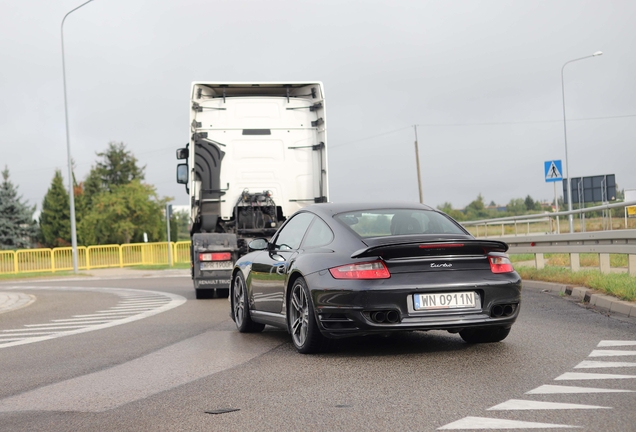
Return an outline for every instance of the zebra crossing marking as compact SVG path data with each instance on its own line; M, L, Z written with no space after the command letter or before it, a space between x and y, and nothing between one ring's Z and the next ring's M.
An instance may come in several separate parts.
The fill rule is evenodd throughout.
M587 368L607 368L628 367L636 367L636 362L618 362L596 361L583 361L575 366L574 369Z
M636 341L614 340L602 340L604 341L600 341L597 347L608 347L627 346L636 346Z
M469 416L438 428L437 430L515 429L581 428L583 426L576 426L560 424L541 423L483 417L475 417ZM612 407L579 404L518 399L512 399L487 409L487 411L548 410L581 410L612 409ZM525 393L527 395L576 394L610 393L635 393L635 390L617 389L555 385L542 385ZM555 381L601 380L634 379L636 375L612 374L577 372L567 372L555 378ZM585 360L576 365L574 369L612 368L625 367L636 367L636 362L620 362ZM594 349L588 357L615 357L636 355L636 351L620 350ZM636 341L603 340L598 343L597 348L604 347L613 347L636 346Z
M499 410L554 410L577 409L611 409L611 407L566 403L547 402L530 400L510 399L510 400L487 409L488 411Z
M580 426L575 426L559 424L542 423L522 421L480 417L466 417L462 419L438 428L437 430L464 430L487 429L537 429L560 428L580 428Z
M591 354L587 357L597 357L618 356L632 356L636 355L636 351L616 350L593 350Z
M589 373L575 373L570 372L562 374L554 380L591 380L614 379L629 379L636 378L636 375L625 375L611 374Z
M614 389L610 389L586 387L569 386L553 385L543 385L524 394L576 394L599 393L611 393L636 392L632 390Z

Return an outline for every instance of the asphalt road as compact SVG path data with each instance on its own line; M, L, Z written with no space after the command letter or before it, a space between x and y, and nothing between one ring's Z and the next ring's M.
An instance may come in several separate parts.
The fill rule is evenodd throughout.
M268 327L263 334L243 335L235 331L226 299L196 300L188 277L167 273L159 277L2 283L0 291L20 292L37 298L32 304L0 315L0 431L59 431L80 430L123 431L346 430L369 431L498 430L514 428L545 430L568 426L590 431L636 431L636 320L606 316L551 294L524 289L521 315L508 338L499 344L469 345L448 332L416 332L386 337L369 337L341 341L331 353L310 356L297 354L285 332ZM49 327L61 327L53 338L48 332Z

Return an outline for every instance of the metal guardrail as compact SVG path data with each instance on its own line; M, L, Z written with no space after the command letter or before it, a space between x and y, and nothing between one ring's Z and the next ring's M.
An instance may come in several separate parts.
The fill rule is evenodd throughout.
M503 234L504 229L504 225L511 224L515 224L515 236L519 235L516 225L524 224L528 225L526 233L521 235L528 235L530 230L529 223L548 220L550 221L551 226L558 227L559 225L557 219L562 216L566 217L570 215L584 215L585 213L603 211L619 208L624 208L632 206L636 206L636 201L628 201L619 203L605 204L598 206L578 209L571 211L566 211L547 213L543 213L528 215L511 216L499 218L460 222L465 227L477 227L477 236L479 236L479 227L483 226L485 229L485 236L488 236L488 226L501 225ZM611 213L609 215L609 229L612 230ZM624 225L627 227L627 217ZM545 234L551 234L549 231Z
M169 265L168 242L158 242L156 243L139 243L135 244L84 246L78 247L78 268L84 270L142 265ZM0 274L13 274L42 272L73 271L72 252L72 247L63 247L50 249L45 248L10 251L0 251ZM170 248L174 263L185 263L190 262L190 240L181 242L170 242Z
M543 254L548 253L566 253L570 255L570 267L572 271L580 271L580 253L592 253L599 254L600 271L607 274L611 271L609 254L628 254L628 273L636 277L636 230L617 230L615 231L605 231L569 234L523 236L502 238L509 246L508 253L515 254L531 253L535 255L535 266L542 269L545 265Z

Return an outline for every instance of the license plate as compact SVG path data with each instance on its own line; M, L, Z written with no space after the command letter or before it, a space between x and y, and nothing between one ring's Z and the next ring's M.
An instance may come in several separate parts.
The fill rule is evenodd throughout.
M414 294L414 310L421 310L452 309L459 308L474 308L476 304L476 292L455 292L453 293L416 294Z
M216 261L214 262L201 262L200 265L200 269L203 270L231 270L233 267L233 262L231 261Z

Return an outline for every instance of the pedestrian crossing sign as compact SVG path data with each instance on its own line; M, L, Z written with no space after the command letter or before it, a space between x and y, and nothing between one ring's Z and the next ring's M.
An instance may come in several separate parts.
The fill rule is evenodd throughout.
M545 181L550 182L563 181L562 166L561 160L554 160L552 161L548 161L544 162L545 177Z

